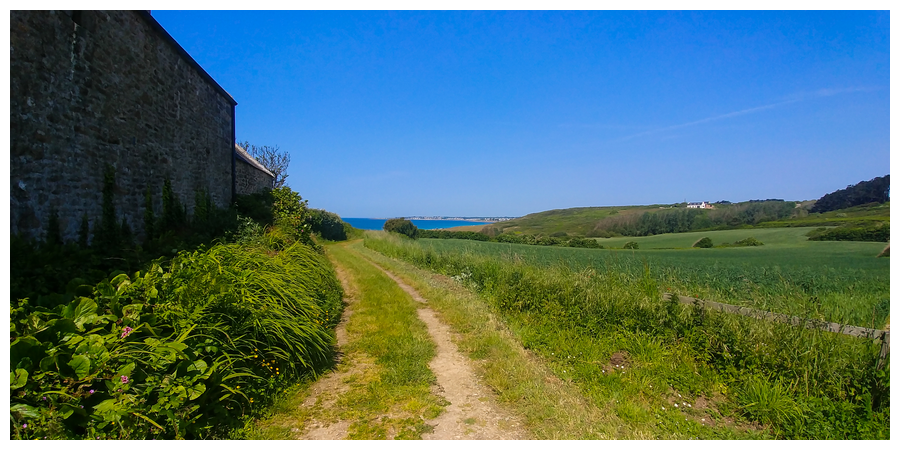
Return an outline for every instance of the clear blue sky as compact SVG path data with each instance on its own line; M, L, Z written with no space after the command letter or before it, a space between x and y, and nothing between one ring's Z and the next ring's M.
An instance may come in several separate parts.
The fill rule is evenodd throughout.
M237 140L277 146L291 154L288 184L314 206L348 217L387 217L417 215L522 215L543 210L572 207L776 198L806 200L889 172L890 150L889 16L888 12L280 12L153 11L153 16L237 101Z

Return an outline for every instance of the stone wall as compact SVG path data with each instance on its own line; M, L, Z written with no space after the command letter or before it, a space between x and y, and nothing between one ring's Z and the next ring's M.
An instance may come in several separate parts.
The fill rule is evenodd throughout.
M125 217L138 236L143 234L144 192L150 186L157 215L161 212L161 192L164 179L170 179L177 196L192 212L195 191L207 190L218 207L228 206L233 194L234 100L144 11L10 11L10 59L11 233L40 238L52 209L58 211L63 239L75 239L82 215L86 213L93 229L100 221L104 166L111 165L116 173L115 202L119 219Z
M238 159L236 163L236 193L239 195L249 194L262 191L264 188L273 189L274 178L258 169L250 164Z
M235 170L235 187L237 195L241 195L250 194L274 187L275 176L245 150L240 146L235 144L236 163Z

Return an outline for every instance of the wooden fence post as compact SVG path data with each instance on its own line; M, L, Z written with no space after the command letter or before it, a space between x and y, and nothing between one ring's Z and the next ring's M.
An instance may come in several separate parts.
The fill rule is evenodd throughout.
M890 343L890 332L885 332L882 336L882 344L878 363L875 369L879 370L883 368L884 362L889 353Z

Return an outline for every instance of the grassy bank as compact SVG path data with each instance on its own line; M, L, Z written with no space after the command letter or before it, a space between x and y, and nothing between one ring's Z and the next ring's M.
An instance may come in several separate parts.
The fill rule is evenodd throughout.
M341 288L327 260L310 247L295 241L292 232L277 227L264 234L246 237L241 244L218 244L206 250L182 251L169 261L159 261L132 275L121 273L95 285L70 284L66 293L59 293L60 306L50 309L32 306L28 299L17 299L11 312L11 439L161 439L230 437L289 387L320 372L331 360L333 329L341 313Z
M869 341L773 323L697 310L662 300L663 287L651 272L608 261L604 267L583 267L536 265L520 258L446 251L440 252L416 242L370 233L365 246L383 253L456 278L485 297L508 321L525 346L554 361L557 374L574 382L597 403L618 401L614 414L629 423L640 423L652 436L728 437L704 431L708 420L725 421L736 415L759 424L773 436L792 438L889 438L889 370L876 370L878 345ZM703 415L691 416L695 405L717 405ZM666 420L662 415L678 413Z

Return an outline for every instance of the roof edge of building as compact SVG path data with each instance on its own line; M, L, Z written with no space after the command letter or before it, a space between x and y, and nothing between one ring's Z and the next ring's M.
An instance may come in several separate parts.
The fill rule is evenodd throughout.
M273 178L276 178L274 174L266 168L237 143L235 143L234 147L236 156L243 161L249 164L255 168L263 172Z
M182 58L197 70L201 77L205 79L234 106L238 104L231 95L218 84L212 76L208 74L173 37L163 28L161 24L152 17L150 11L142 10L137 10L137 15L142 18L161 36L182 56Z

